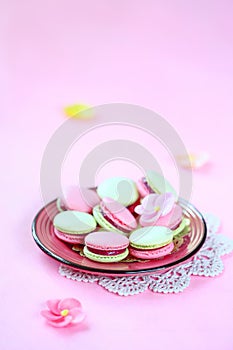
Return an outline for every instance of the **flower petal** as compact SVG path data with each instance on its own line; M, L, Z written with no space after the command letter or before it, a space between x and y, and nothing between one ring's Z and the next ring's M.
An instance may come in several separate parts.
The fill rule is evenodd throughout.
M149 224L149 223L153 225L157 222L161 215L161 211L157 211L159 212L154 213L153 217L151 214L151 216L147 215L143 215L141 216L139 221L141 222L139 223L144 222L145 222Z
M74 309L70 310L69 315L72 316L72 323L79 323L83 321L86 315L84 311L80 308L72 308Z
M162 216L164 216L171 212L171 211L174 206L175 202L175 198L173 194L171 193L165 193L164 196L164 203L162 207Z
M55 314L48 310L42 310L41 313L41 315L47 319L47 320L54 321L58 321L63 319L63 316L59 315L55 315Z
M159 197L159 195L155 194L151 194L147 196L142 200L142 205L144 209L144 214L152 214L154 211L154 209L157 205L157 201Z
M141 205L137 205L134 209L135 212L140 215L143 214L144 210L143 206Z
M61 328L66 326L72 323L72 316L68 316L64 317L62 321L48 321L49 324L54 327Z
M52 300L48 300L46 303L48 307L51 311L53 313L56 315L60 315L60 311L58 307L60 301L59 299L56 299Z
M58 307L60 311L65 310L63 309L68 309L69 311L74 308L80 308L82 307L81 303L76 299L74 298L68 298L61 300L59 303Z

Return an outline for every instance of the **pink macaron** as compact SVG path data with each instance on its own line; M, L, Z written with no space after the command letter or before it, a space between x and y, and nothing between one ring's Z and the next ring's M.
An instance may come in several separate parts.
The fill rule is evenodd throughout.
M174 245L173 242L170 243L160 248L147 250L144 250L131 247L129 249L130 255L140 259L154 259L162 257L168 255L174 249Z
M128 209L118 202L110 198L104 198L93 210L93 214L98 224L105 229L111 231L116 231L116 232L128 234L137 227L137 222L135 218Z
M151 193L153 193L155 192L151 189L146 181L145 177L143 177L139 179L136 184L137 184L137 188L139 193L141 197L144 197Z
M129 251L128 250L129 242L128 238L122 235L115 232L108 232L103 231L101 232L95 232L88 235L85 239L84 255L91 260L103 263L107 263L116 262L120 261L127 257Z
M70 186L65 190L64 199L63 199L65 207L70 210L74 210L89 213L91 213L94 206L96 206L100 201L100 199L95 191L91 189L78 187L79 186Z

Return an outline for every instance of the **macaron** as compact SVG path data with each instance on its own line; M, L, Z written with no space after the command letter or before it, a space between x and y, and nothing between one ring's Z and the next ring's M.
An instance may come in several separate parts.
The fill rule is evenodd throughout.
M152 170L148 171L147 170L146 176L141 178L137 183L137 187L141 197L145 197L147 195L151 193L157 193L159 194L167 192L173 193L177 201L178 196L175 190L169 182L160 174Z
M182 235L189 231L190 225L190 219L184 217L181 222L176 228L172 230L173 232L173 237L175 237L180 234L182 234Z
M75 211L68 211L70 210L61 212L55 216L53 222L55 235L60 239L66 242L74 244L84 244L84 239L88 233L93 232L96 228L96 222L93 216L89 214L81 212Z
M129 252L128 250L129 242L128 238L115 232L95 232L88 235L85 239L85 246L83 252L86 257L91 260L103 263L107 263L118 262L126 258Z
M70 186L65 190L64 197L63 201L66 208L69 210L81 211L82 212L91 213L94 206L98 204L100 201L100 199L97 194L93 189L86 188L82 188L77 186Z
M125 235L129 235L129 233L137 228L137 222L136 220L129 210L120 203L110 198L104 198L100 203L100 204L93 208L93 215L98 224L106 230L111 231L115 231L121 234Z
M164 256L168 254L172 251L174 247L173 240L173 232L168 228L161 226L151 226L149 227L145 227L138 229L131 233L130 238L129 236L130 246L129 251L131 255L137 258L144 259L153 259L158 258Z
M101 199L108 197L113 199L118 202L122 204L126 207L131 205L136 202L139 197L137 187L133 180L130 179L125 177L114 177L107 179L99 185L97 189L97 193Z
M57 198L56 203L57 208L59 212L61 212L67 209L62 199L61 198Z

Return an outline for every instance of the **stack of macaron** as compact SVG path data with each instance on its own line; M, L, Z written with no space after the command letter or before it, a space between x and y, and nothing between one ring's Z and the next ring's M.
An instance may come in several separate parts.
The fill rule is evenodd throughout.
M117 262L123 260L129 254L140 259L150 259L159 258L170 253L174 249L173 237L184 231L190 223L183 216L182 209L177 202L178 198L176 193L167 180L153 171L149 171L144 178L140 179L137 184L133 180L123 177L115 177L105 180L95 189L86 189L73 186L67 190L63 199L57 203L59 212L54 219L54 232L57 237L67 243L84 245L83 254L91 260L102 262Z

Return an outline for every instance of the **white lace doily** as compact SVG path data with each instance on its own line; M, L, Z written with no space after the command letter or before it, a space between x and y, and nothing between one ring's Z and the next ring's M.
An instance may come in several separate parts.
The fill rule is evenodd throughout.
M216 217L208 213L205 217L207 225L207 239L200 251L196 254L190 262L171 269L168 271L159 275L154 274L145 276L117 277L103 277L77 271L69 267L62 265L59 268L59 274L75 281L79 281L93 283L97 283L110 292L112 292L121 296L127 296L141 293L148 289L154 292L165 293L176 293L181 292L189 286L191 278L191 275L213 277L218 275L223 272L224 266L221 257L222 256L233 251L233 240L221 234L217 234L220 226L220 220Z

